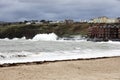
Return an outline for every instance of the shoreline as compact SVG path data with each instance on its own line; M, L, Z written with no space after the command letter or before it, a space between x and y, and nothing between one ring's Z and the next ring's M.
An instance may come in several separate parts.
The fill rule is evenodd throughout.
M5 67L11 67L16 66L29 65L36 65L40 64L53 63L58 62L71 61L76 61L81 60L79 61L86 60L96 60L103 59L116 58L120 58L120 56L114 56L112 57L104 57L92 58L88 58L74 59L62 60L48 61L39 61L29 62L15 63L10 63L0 64L0 68Z
M3 80L120 80L120 62L120 57L115 57L113 58L104 58L100 59L84 60L67 61L54 62L50 62L42 64L21 65L17 66L5 67L0 68L0 79Z

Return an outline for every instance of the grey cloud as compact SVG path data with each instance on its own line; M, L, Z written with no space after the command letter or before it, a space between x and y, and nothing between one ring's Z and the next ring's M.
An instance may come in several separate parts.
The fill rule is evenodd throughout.
M119 5L119 1L117 0L0 0L1 3L0 4L0 20L11 20L16 21L14 20L31 19L63 19L67 18L76 19L86 19L94 17L101 16L115 17L119 16L120 12L119 10L120 6Z

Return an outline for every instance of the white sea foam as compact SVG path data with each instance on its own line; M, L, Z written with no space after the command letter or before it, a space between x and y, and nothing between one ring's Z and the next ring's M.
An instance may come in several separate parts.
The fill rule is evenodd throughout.
M50 33L48 34L38 34L33 37L33 39L28 39L28 40L33 41L54 41L58 39L58 36L54 33ZM23 38L19 38L7 39L9 38L0 39L1 40L9 41L14 40L27 40L25 37L21 37Z
M43 52L35 53L23 51L20 53L20 52L10 55L12 54L2 55L3 58L3 56L6 57L0 60L0 64L9 63L16 63L27 62L42 61L51 61L62 60L77 59L84 59L95 58L110 57L115 56L113 57L118 56L120 56L120 50L105 50L107 51L97 50L87 49L83 50L79 49L81 50L76 49L78 50L67 51L63 51L47 52Z
M26 37L21 37L23 38L14 38L10 40L26 40Z
M50 33L48 34L37 34L31 39L26 39L26 37L19 38L7 39L9 38L0 39L1 40L10 41L15 40L15 41L19 40L23 40L34 41L69 41L67 40L72 41L79 41L86 40L80 36L82 35L76 35L78 36L74 35L70 37L66 37L60 38L54 33Z
M37 41L41 40L44 41L53 41L57 40L58 36L57 35L53 33L48 33L50 34L38 34L34 37L33 38L32 40Z
M43 61L53 61L60 60L77 59L85 59L94 58L107 57L120 56L120 42L115 42L111 41L105 42L95 42L87 41L83 39L80 38L82 37L73 37L73 39L66 40L62 39L61 40L57 40L58 36L53 33L49 33L51 34L40 34L36 35L33 39L29 40L26 40L25 37L21 38L22 39L15 38L11 40L7 39L7 38L3 40L0 40L0 64L9 63L17 63L26 62Z
M0 40L10 41L15 40L26 40L26 37L21 37L23 38L15 38L11 39L7 38L1 39Z

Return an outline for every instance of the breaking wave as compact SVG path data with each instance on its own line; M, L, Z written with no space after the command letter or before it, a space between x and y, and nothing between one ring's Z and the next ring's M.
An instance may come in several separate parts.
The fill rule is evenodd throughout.
M66 41L70 40L68 41L72 40L70 41L81 40L85 40L85 38L81 37L81 35L76 36L75 34L75 36L65 37L61 38L59 37L54 33L50 33L48 34L39 34L35 35L32 39L26 39L26 37L19 38L7 39L9 38L0 39L1 40L11 41L14 40L23 40L36 41L59 41L57 40L61 41L65 41L66 39Z
M35 35L32 39L26 39L26 37L19 38L7 39L9 38L0 39L1 40L7 40L5 41L14 40L26 40L39 41L39 40L44 41L54 41L58 39L58 36L54 33L51 33L47 34L39 34Z
M23 38L15 38L11 39L7 38L1 39L0 40L10 41L15 40L13 41L18 40L26 40L26 37L21 37Z
M37 41L41 40L44 41L54 41L58 39L58 36L54 33L51 33L47 34L38 34L34 37L33 38L32 40Z

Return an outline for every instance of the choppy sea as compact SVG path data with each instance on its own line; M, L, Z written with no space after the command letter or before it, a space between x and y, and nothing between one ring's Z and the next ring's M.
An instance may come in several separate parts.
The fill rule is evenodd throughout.
M11 40L6 38L4 39L0 39L0 64L9 63L23 63L27 62L42 61L51 61L60 60L77 59L85 59L94 58L111 57L120 56L120 42L114 42L110 41L106 42L94 42L88 41L80 36L75 36L71 38L58 38L58 36L56 34L52 33L48 34L40 34L36 35L33 39L29 39L29 40L24 37L20 39L16 38L12 39Z

